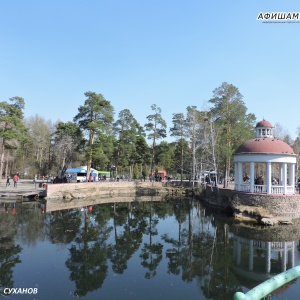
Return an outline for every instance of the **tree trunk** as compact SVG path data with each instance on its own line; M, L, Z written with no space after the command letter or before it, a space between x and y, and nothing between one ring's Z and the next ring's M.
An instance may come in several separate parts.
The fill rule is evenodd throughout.
M153 139L152 149L152 153L151 166L150 171L152 177L153 174L153 170L155 166L154 162L155 150L155 136Z
M0 180L2 179L3 167L4 160L5 150L5 146L4 148L5 143L5 139L4 138L2 143L1 150L1 156L0 171Z
M89 181L90 172L92 163L93 154L92 147L94 143L94 133L93 129L90 129L89 142L89 148L90 146L88 160L87 164L87 168L86 181Z
M183 139L181 139L181 184L182 186L183 178Z
M9 157L7 153L6 158L6 163L5 174L5 178L7 178L8 174L9 170L8 172L9 168L9 158L8 160Z

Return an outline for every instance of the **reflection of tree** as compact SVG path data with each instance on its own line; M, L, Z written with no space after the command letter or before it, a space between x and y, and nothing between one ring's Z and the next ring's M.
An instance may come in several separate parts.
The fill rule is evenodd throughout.
M186 215L186 223L182 231L181 236L181 244L182 246L180 254L180 259L182 266L182 277L184 281L192 281L195 275L195 266L194 268L195 260L194 253L196 248L195 247L195 240L193 224L194 220L193 201L194 200L190 200L185 202L185 207L184 207Z
M91 224L89 214L87 210L84 211L84 219L83 221L84 225L79 232L74 244L70 247L70 257L66 262L66 266L71 270L70 279L76 282L76 290L74 294L79 297L84 296L89 292L97 289L101 287L107 275L108 266L107 265L107 250L105 241L109 235L110 228L103 226L96 226L96 224Z
M230 270L231 262L231 252L230 241L228 237L227 227L223 224L217 221L217 218L203 214L204 210L197 209L197 228L194 224L194 205L193 201L182 201L181 203L173 202L174 214L178 223L178 231L177 238L171 237L167 234L163 234L162 238L165 242L171 245L166 252L166 255L169 260L168 267L168 272L178 276L181 272L183 281L191 281L196 278L199 282L204 294L207 299L233 299L233 295L240 287L235 276ZM224 227L224 231L219 229Z
M181 200L180 202L173 202L173 208L176 219L178 223L178 237L177 239L169 237L167 234L163 235L162 238L165 242L171 244L172 248L167 250L166 256L169 258L168 268L169 267L168 272L174 274L179 275L181 269L182 273L182 279L186 281L191 281L195 275L194 271L194 246L193 223L193 206L191 201L185 201Z
M21 261L18 254L21 252L22 248L18 245L14 245L14 240L10 237L6 237L4 238L0 238L0 286L10 287L14 287L13 280L13 270L14 266L18 263L21 263ZM5 243L5 246L1 246L4 245Z
M80 210L65 210L61 211L54 212L47 218L48 230L47 234L51 242L55 244L58 243L67 244L73 241L79 228L81 223L80 214Z
M108 275L108 264L112 264L112 270L120 275L126 272L128 262L135 254L140 256L142 268L145 268L145 278L150 279L156 276L156 271L162 260L163 242L166 246L166 255L168 262L167 272L173 276L180 276L182 281L189 282L197 282L206 299L232 299L234 292L241 290L240 284L231 269L232 244L226 227L220 218L215 218L200 208L200 204L196 201L181 199L169 200L160 202L138 202L94 205L91 211L87 210L81 211L77 209L60 211L44 214L32 210L15 215L7 214L1 215L0 222L0 285L9 287L13 287L13 269L20 260L18 255L21 250L20 246L15 246L14 242L17 231L21 226L22 233L28 234L29 238L23 236L22 241L33 244L42 234L53 243L69 244L69 255L66 265L70 272L70 279L76 284L75 295L79 297L83 297L92 291L101 288ZM171 231L167 231L157 222L166 218L168 225L176 220ZM32 234L24 226L42 226Z
M230 267L232 262L231 259L231 249L229 249L229 241L228 237L227 226L223 224L216 225L214 235L210 237L209 245L210 243L211 247L211 252L209 253L210 257L206 257L206 267L205 265L206 272L203 279L201 287L203 292L207 299L221 299L219 300L228 299L233 299L233 296L236 291L240 290L240 285L235 275L231 272Z
M114 222L115 244L110 247L109 254L110 259L112 263L112 267L115 272L121 274L127 269L127 262L131 257L134 252L138 249L142 241L142 237L145 225L143 221L135 216L135 212L138 213L138 205L135 206L133 211L131 202L127 204L119 205L114 204L114 212L113 216ZM118 234L117 228L122 232Z
M36 244L37 240L44 238L44 234L43 229L44 224L45 216L39 208L37 204L33 205L27 204L25 205L27 206L21 205L17 207L18 215L17 213L18 225L18 238L24 243L31 246Z
M142 260L142 266L148 269L148 270L145 275L145 278L149 279L155 276L156 274L156 269L162 259L162 253L163 245L160 243L153 243L152 238L154 236L158 234L156 227L156 226L158 222L158 218L153 216L152 212L153 208L152 207L152 203L149 203L149 218L148 227L145 233L149 235L149 243L144 243L144 245L141 251L140 257Z
M21 263L21 261L18 254L23 250L19 245L15 245L15 237L17 233L17 222L16 215L5 214L1 216L0 221L0 286L9 287L14 287L13 276L13 269L17 263Z
M189 211L191 207L190 206L186 207L187 206L183 207L185 203L181 200L177 201L174 201L169 204L172 205L172 212L174 212L176 220L177 220L178 224L178 237L177 239L169 237L169 235L165 233L162 237L162 238L166 243L171 244L172 248L167 249L166 254L167 258L169 259L168 266L168 273L171 273L175 275L179 275L180 273L180 263L181 257L180 255L182 243L181 239L182 229L181 231L182 222L186 219L186 215L188 211Z

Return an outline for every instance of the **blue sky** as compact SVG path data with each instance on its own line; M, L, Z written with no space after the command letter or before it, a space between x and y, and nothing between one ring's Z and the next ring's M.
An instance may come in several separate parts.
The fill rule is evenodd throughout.
M128 108L142 126L147 122L146 116L152 113L150 106L156 103L162 110L162 115L170 128L173 113L186 112L187 106L195 105L201 110L209 108L208 100L212 97L212 91L226 81L239 88L248 111L255 114L258 121L264 118L274 124L279 123L295 138L297 129L300 125L299 91L300 49L300 23L265 24L256 19L260 12L300 12L299 2L292 0L184 0L50 0L0 0L0 101L6 101L15 95L25 98L25 117L39 115L47 120L71 122L85 100L84 92L91 91L102 94L115 108L115 119L122 109Z

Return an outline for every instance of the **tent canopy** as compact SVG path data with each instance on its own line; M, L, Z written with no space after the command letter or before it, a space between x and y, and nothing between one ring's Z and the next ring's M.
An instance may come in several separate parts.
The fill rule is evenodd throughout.
M66 170L65 173L86 173L87 171L86 169L78 168L70 168Z
M81 166L77 168L70 168L65 171L65 173L86 173L87 171L87 167L85 166ZM91 167L90 172L93 173L98 174L98 171L92 168Z

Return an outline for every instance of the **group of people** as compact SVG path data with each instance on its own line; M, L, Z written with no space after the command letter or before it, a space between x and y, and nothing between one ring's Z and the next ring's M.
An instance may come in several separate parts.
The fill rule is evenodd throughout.
M17 186L18 180L19 182L19 174L17 173L12 177L14 184L15 189ZM10 186L10 176L7 176L6 187L9 186Z

